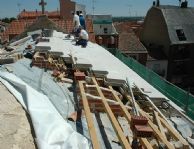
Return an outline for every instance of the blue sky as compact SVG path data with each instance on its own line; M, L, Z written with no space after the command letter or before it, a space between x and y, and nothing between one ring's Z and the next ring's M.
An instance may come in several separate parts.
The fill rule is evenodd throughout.
M142 16L146 15L147 10L149 9L152 4L153 0L94 0L95 7L95 13L100 14L111 14L114 16ZM25 9L28 10L36 10L36 9L40 10L40 6L38 4L40 0L0 0L0 18L7 17L16 17L19 12L18 3L21 4L20 9L21 10ZM46 10L57 10L58 7L59 9L59 0L45 0L47 3ZM92 2L93 0L73 0L81 4L85 4L87 9L87 13L92 13ZM165 5L170 4L178 5L178 0L160 0L160 3ZM188 0L189 2L189 6L194 6L194 0Z

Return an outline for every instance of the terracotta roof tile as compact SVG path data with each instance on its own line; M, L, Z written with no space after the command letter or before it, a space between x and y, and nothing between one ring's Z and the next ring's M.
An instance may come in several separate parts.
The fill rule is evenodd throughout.
M72 20L56 20L55 22L57 26L63 29L65 33L70 33L73 29L73 24Z
M36 19L37 17L42 15L42 12L40 11L22 11L18 16L19 19ZM54 11L50 12L46 11L45 14L50 18L60 18L60 12L58 11Z
M135 34L133 30L131 28L131 23L125 22L123 23L115 24L115 27L116 29L119 33L119 49L124 52L126 53L135 52L146 52L147 54L147 50L143 45Z
M2 40L4 41L8 39L9 35L17 35L22 33L28 25L32 24L33 21L29 21L19 20L21 21L16 20L14 21L12 21L7 29L3 34L2 36Z
M21 20L16 20L11 22L11 23L7 29L2 36L2 40L4 41L8 39L9 35L18 35L25 31L26 27L30 26L36 19L29 19L25 20L23 19L19 19ZM65 20L57 19L59 20L51 19L55 24L56 22L57 27L61 28L66 33L70 33L73 29L73 21L71 20ZM92 21L87 19L86 22L87 28L88 34L89 32L89 37L90 41L95 42L95 35L93 33L93 26Z
M73 29L73 21L71 20L56 20L55 22L57 26L65 30L66 33L70 33ZM88 32L89 33L93 33L94 32L93 29L93 25L92 20L88 19L86 21L86 29Z

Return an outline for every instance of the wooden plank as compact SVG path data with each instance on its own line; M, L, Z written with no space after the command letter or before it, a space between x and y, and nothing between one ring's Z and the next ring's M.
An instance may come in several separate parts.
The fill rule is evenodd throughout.
M154 111L154 115L156 120L157 126L158 124L158 128L160 131L164 136L166 139L166 137L163 126L162 125L158 115L158 112Z
M115 92L111 86L109 86L109 88L112 92L114 99L120 104L121 108L122 112L123 110L124 115L130 125L131 121L131 115L130 114L120 99ZM149 142L148 143L147 139L143 138L138 138L140 139L140 143L145 147L149 149L153 149L153 148Z
M184 147L182 148L186 149L189 149L189 145L187 141L177 132L176 131L173 127L168 124L168 122L166 122L163 118L159 117L159 118L163 125L167 128L169 132L176 140L181 142L182 143Z
M154 133L158 140L162 141L166 146L168 149L174 149L174 147L161 133L158 129L148 117L148 125L153 129L153 133ZM140 109L137 103L136 103L139 109L140 114L143 116L147 117L146 113L142 110ZM132 102L130 96L128 95L126 96L129 101Z
M90 107L89 109L89 104L87 98L85 94L84 86L82 81L78 81L79 89L80 87L81 97L83 101L83 105L85 113L88 126L90 135L92 141L93 147L95 149L99 149L101 148L99 143L97 139L97 135L95 129L94 123L93 122L93 118L91 114Z
M131 149L131 147L121 128L118 121L117 120L108 104L99 86L98 85L98 84L95 78L93 77L92 76L92 80L95 85L96 85L96 90L97 88L98 93L102 99L102 102L108 116L110 120L117 135L119 139L121 144L122 144L123 148L127 149Z
M150 119L148 119L148 123L149 125L153 130L156 137L165 144L168 149L176 149L174 147L163 135L153 123ZM141 115L147 117L144 111L140 110L139 110Z

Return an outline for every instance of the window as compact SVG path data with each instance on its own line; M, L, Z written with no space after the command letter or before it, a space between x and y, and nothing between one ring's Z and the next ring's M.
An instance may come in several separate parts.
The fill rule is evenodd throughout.
M104 28L104 33L107 34L108 32L108 28Z
M178 41L185 41L186 39L183 29L177 29L176 31L178 39L180 40Z

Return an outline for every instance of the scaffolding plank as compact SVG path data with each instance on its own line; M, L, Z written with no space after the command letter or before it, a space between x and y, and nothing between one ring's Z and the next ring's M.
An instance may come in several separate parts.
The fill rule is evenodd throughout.
M131 149L131 147L121 128L118 121L117 120L112 111L103 94L95 78L93 77L92 76L92 80L94 84L95 86L96 84L96 88L98 92L98 93L102 99L102 102L108 116L110 120L117 135L119 139L121 144L122 144L123 148L127 149Z
M115 92L111 86L109 86L109 88L112 92L114 99L120 104L121 108L122 112L123 110L124 115L130 125L131 121L131 115L130 114L120 99ZM153 148L149 142L148 143L147 139L143 138L138 138L140 139L140 143L145 147L151 149Z
M88 101L86 96L85 93L83 82L84 81L78 81L78 84L80 89L81 97L83 101L83 105L85 113L88 126L90 135L92 141L93 147L95 149L100 149L100 145L97 139L97 136L95 128L93 121L93 117L92 117Z

